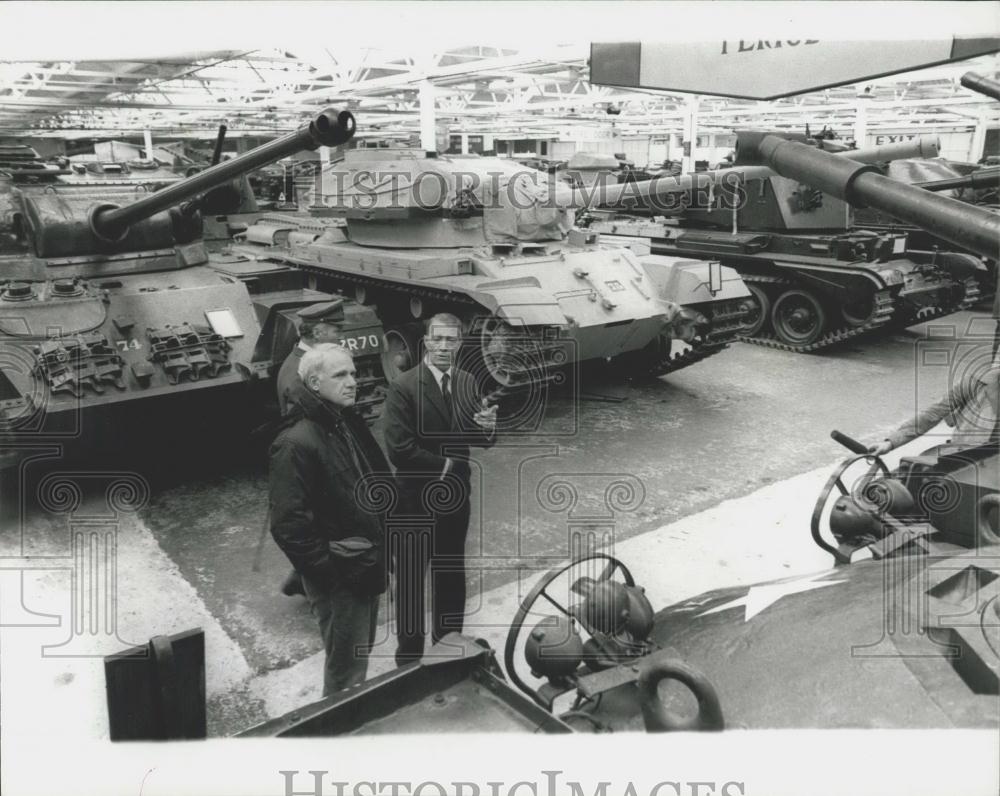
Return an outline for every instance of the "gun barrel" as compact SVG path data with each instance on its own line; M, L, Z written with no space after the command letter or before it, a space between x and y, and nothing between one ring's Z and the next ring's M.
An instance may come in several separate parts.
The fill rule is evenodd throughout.
M730 185L734 182L768 178L778 176L776 171L764 165L746 165L736 167L683 175L657 177L647 181L632 183L602 185L588 194L578 190L573 191L575 206L612 205L624 198L647 199L666 196L694 189L707 189L714 184ZM860 163L876 163L896 159L936 157L939 150L939 140L937 136L929 135L912 140L868 148L823 154L837 158L847 158ZM815 148L801 142L805 149Z
M932 192L966 188L975 190L1000 188L1000 167L991 167L976 171L964 176L937 180L911 183L915 186Z
M893 180L880 174L874 166L864 164L843 156L833 155L805 145L769 134L739 133L737 137L737 162L765 163L779 174L805 183L857 206L870 206L929 231L956 245L970 250L982 256L995 259L1000 253L1000 216L978 207Z
M223 124L220 124L210 165L217 165L222 159L222 152L227 131L227 125Z
M869 163L885 162L893 160L916 158L933 158L938 156L940 147L939 137L931 135L925 135L909 141L904 141L856 150L848 150L838 153L858 162Z
M961 76L960 81L962 86L971 90L989 97L995 100L1000 100L1000 82L995 81L970 71Z
M326 109L309 122L294 131L235 158L210 167L179 182L165 187L129 205L119 208L104 205L95 207L90 218L91 229L99 238L117 240L124 236L130 224L187 200L207 190L268 164L303 150L314 150L321 146L337 146L351 139L355 131L355 121L351 112Z

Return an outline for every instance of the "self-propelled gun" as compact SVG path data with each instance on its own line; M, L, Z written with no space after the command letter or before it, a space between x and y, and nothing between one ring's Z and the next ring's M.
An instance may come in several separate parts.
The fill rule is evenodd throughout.
M754 295L756 304L744 331L744 338L756 343L798 352L811 352L882 329L901 328L970 307L977 301L987 268L979 258L963 250L925 250L908 245L906 229L874 230L854 228L852 204L823 190L811 175L791 179L759 165L747 165L673 178L666 177L606 191L597 209L588 214L588 227L606 238L644 242L656 253L717 259L738 271ZM937 143L932 137L865 150L823 151L832 144L801 137L803 148L831 158L875 164L906 157L929 157L937 154ZM927 218L925 229L936 230L938 220Z

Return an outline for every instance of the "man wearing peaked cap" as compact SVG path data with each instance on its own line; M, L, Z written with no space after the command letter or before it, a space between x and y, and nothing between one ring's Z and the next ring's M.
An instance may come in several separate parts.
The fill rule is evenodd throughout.
M315 304L299 309L296 314L300 321L299 332L300 338L298 343L282 364L277 377L276 385L279 408L282 415L286 415L289 408L289 393L297 388L300 383L297 370L302 355L314 345L327 342L341 343L340 330L345 318L342 298Z
M295 402L295 393L303 387L298 371L303 354L314 346L323 343L341 343L340 330L345 318L342 298L318 303L299 309L296 314L300 320L299 327L300 340L281 365L276 381L278 404L282 416L287 415ZM296 571L292 570L285 579L281 587L282 593L291 596L304 593L301 578Z

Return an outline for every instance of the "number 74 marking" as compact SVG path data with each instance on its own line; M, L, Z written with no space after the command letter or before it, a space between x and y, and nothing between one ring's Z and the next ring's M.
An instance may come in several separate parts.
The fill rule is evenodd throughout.
M117 346L121 351L134 350L138 350L142 348L142 345L140 341L136 339L130 339L128 340L120 340L116 341Z

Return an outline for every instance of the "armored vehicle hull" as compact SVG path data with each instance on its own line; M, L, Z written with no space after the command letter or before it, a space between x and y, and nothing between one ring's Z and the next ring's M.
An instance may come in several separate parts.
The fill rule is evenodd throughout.
M817 499L812 535L840 566L806 576L706 592L655 612L623 562L601 553L551 570L525 596L512 622L502 658L510 686L473 671L474 641L451 636L452 655L432 652L406 674L425 686L416 692L399 689L402 671L378 678L354 694L301 709L248 731L246 736L385 732L394 713L433 726L433 716L446 711L459 669L467 673L467 702L484 707L479 722L466 713L462 726L479 732L514 728L491 716L490 699L517 705L507 694L514 686L559 723L547 724L522 705L519 729L534 731L649 731L800 728L1000 728L996 699L1000 691L1000 482L996 446L951 447L904 459L896 478L911 500L904 506L900 492L885 487L886 468L855 442L834 433L858 454L838 467ZM849 555L837 504L853 500L882 530L857 536ZM844 489L845 471L859 461L873 466L849 494ZM664 679L676 686L666 694L656 688ZM830 530L844 542L839 549L829 544ZM431 672L451 670L451 682ZM479 665L489 670L490 656L482 655ZM840 495L830 515L830 497Z
M762 232L727 233L686 228L651 220L611 218L592 222L590 226L608 240L645 240L653 253L679 256L717 258L740 275L757 301L740 339L758 344L798 352L812 352L880 330L902 328L973 307L980 298L980 285L987 272L977 258L962 253L906 251L906 236L898 233L880 234L861 230L834 235L805 234L797 235Z
M417 733L520 732L524 733L710 731L738 729L1000 729L996 708L1000 643L997 587L969 592L970 572L993 584L1000 572L996 567L1000 546L971 551L940 549L928 556L864 562L811 575L705 592L654 613L648 636L636 653L548 678L543 686L526 674L505 677L487 646L469 637L451 634L421 662L386 673L340 695L305 706L239 733L239 737L311 737ZM557 651L578 631L564 630L556 615L535 614L536 627L549 631L542 642ZM554 650L542 668L566 665L568 658ZM958 607L968 619L960 627L948 626ZM664 697L655 688L663 679L674 686ZM885 602L887 588L895 589L896 602ZM613 561L616 570L627 572L621 562Z
M600 244L595 234L573 229L570 211L556 201L547 203L546 177L497 159L445 158L410 150L368 152L349 151L341 171L327 178L337 184L327 195L327 214L344 219L342 226L318 222L313 226L264 218L240 239L268 247L274 260L293 265L308 274L318 289L341 291L376 311L387 332L383 363L388 378L418 362L422 320L442 310L459 316L466 328L466 363L487 389L512 390L550 381L571 363L597 359L623 364L631 375L662 375L723 349L735 336L750 305L748 293L734 273L700 263L665 257L642 258L625 248ZM440 188L435 196L422 202L419 193L432 183ZM529 175L539 175L538 183L520 182ZM383 182L372 188L366 174Z

